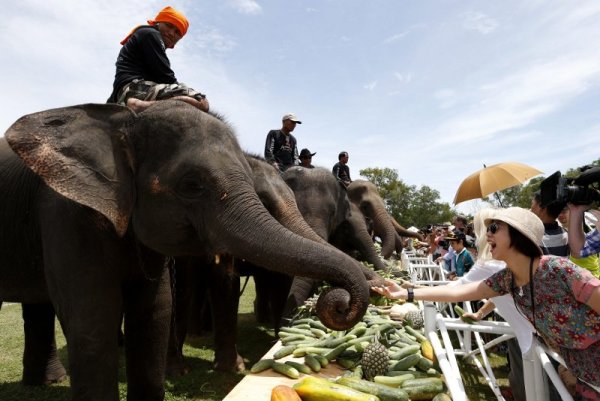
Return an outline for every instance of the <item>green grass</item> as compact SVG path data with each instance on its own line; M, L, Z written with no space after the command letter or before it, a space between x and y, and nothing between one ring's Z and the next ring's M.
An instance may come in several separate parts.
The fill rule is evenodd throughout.
M0 401L11 401L33 400L38 401L66 401L71 399L69 381L45 387L35 387L21 385L23 341L23 327L20 304L4 304L0 312ZM169 379L166 383L166 401L185 401L222 400L245 375L213 371L212 362L214 358L212 332L202 336L187 339L183 352L191 368L191 372L185 376ZM260 359L275 342L273 330L257 324L253 314L254 288L253 279L249 281L240 301L238 321L238 351L245 359L247 367ZM61 360L68 370L66 342L57 323L57 344ZM121 355L119 377L120 400L126 400L125 368L123 355Z
M5 304L0 311L0 400L5 401L66 401L71 399L68 381L47 387L31 387L21 385L23 341L23 326L21 316L21 308L19 304ZM167 379L165 400L170 401L183 401L222 400L244 376L240 374L213 371L212 362L214 358L212 332L205 335L187 339L183 352L187 362L191 368L191 372L185 376ZM275 341L273 330L257 324L253 314L254 284L251 279L240 301L238 324L238 351L245 359L247 367L262 357ZM459 360L468 400L492 400L496 399L474 365L463 363ZM501 385L507 386L506 357L493 354L489 354L496 375ZM67 368L66 342L59 327L57 333L57 343L61 360ZM121 355L119 377L119 388L121 401L126 399L124 359Z

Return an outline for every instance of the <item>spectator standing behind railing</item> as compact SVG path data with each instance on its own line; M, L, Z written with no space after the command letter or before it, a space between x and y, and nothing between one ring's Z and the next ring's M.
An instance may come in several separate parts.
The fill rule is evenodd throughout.
M584 257L580 257L576 252L571 252L571 255L569 257L571 261L580 266L588 270L596 277L600 278L600 272L599 259L598 254L591 254ZM569 232L570 218L570 210L567 205L559 215L558 220L567 232L569 237L569 246L571 242ZM583 232L587 228L589 233L592 230L588 229L582 221Z
M583 231L583 219L585 211L590 209L590 205L576 205L568 203L570 211L569 234L569 244L571 251L571 253L577 257L584 257L600 253L600 233L598 230L598 225L600 222L600 211L590 211L596 218L597 216L596 228L590 232L586 234Z
M392 280L386 280L385 287L373 287L372 290L393 299L424 300L443 302L456 302L476 300L509 294L520 312L527 318L547 345L559 352L568 367L578 379L576 387L577 395L581 400L600 400L600 370L597 365L600 360L600 280L565 258L542 254L540 246L544 232L544 226L540 219L529 210L513 207L495 211L485 222L487 226L487 240L493 258L505 262L508 266L487 279L449 288L445 286L427 288L405 289Z

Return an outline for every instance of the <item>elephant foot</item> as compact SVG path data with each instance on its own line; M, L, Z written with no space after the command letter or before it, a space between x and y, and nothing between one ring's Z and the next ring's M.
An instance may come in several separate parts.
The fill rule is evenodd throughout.
M52 364L54 366L48 366L43 374L40 374L35 372L31 372L27 369L24 370L23 377L22 381L24 385L31 386L38 386L49 385L62 382L67 379L67 373L61 362Z
M245 364L243 358L237 353L235 361L229 361L219 360L215 359L214 368L215 370L228 372L237 373L243 372L246 368L245 369Z
M191 367L185 363L183 359L178 359L176 360L171 360L167 361L166 376L171 377L178 377L186 375L191 372Z

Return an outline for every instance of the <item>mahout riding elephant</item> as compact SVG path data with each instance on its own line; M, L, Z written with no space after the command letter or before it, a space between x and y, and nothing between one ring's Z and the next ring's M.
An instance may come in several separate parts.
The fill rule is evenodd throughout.
M403 227L396 221L393 218L386 209L385 204L374 184L366 180L354 180L347 188L347 193L351 202L359 208L363 215L371 219L373 223L373 230L375 235L380 237L382 241L381 255L386 259L390 258L394 251L400 252L402 249L401 242L396 234L408 237L423 238L417 233L411 232Z
M367 228L365 217L356 206L350 202L345 189L329 170L321 168L308 169L301 167L293 167L284 172L283 178L293 192L300 211L307 223L319 236L339 249L350 254L355 254L360 259L372 264L376 270L386 270L386 265L379 256ZM322 281L305 277L295 277L286 302L284 317L291 318L296 308L315 292Z
M176 337L178 342L170 341L168 369L171 374L184 374L188 368L183 362L182 348L186 333L185 327L188 317L194 320L200 317L188 315L195 309L189 304L200 295L182 287L199 287L191 281L185 279L198 274L199 270L207 272L211 276L203 277L211 282L216 282L223 286L219 291L214 291L214 285L207 286L207 299L213 318L212 326L214 331L215 347L215 358L214 365L216 370L237 371L245 370L243 359L237 352L237 312L239 304L240 275L253 275L256 288L256 297L255 310L258 320L269 320L277 331L294 276L267 270L247 260L236 258L232 269L214 268L214 264L206 269L195 269L188 264L176 263L177 285L176 293L182 295L177 298L175 316L176 324L172 327L171 338ZM279 171L260 157L247 154L246 159L251 169L255 190L261 202L273 217L292 232L331 248L329 244L314 231L301 214L296 203L295 194L282 178ZM381 278L358 262L354 261L372 285L376 285ZM329 171L328 176L339 186ZM179 271L187 268L186 272Z
M250 168L229 126L220 119L181 102L168 100L157 103L138 115L123 106L90 104L49 110L24 116L11 126L0 143L0 265L0 300L33 304L51 301L67 339L72 393L75 400L117 400L117 334L123 313L125 324L125 346L129 400L163 399L166 356L171 313L171 286L168 268L174 255L216 259L221 254L246 259L265 268L293 275L305 275L329 281L335 287L319 299L317 313L324 324L334 329L346 329L359 322L368 305L369 286L362 270L344 253L293 233L274 219L263 206L256 193Z

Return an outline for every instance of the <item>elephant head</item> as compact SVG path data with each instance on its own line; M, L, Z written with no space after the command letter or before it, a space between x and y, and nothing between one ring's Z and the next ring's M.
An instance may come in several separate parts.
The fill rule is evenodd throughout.
M270 215L257 195L249 165L230 127L220 119L181 102L167 100L159 102L138 115L123 106L90 104L45 111L22 117L6 132L6 138L13 151L56 193L98 213L97 225L107 230L112 228L119 237L131 232L141 244L163 255L176 256L205 256L227 253L274 271L322 279L337 287L322 296L318 313L324 324L336 330L349 328L361 319L368 305L368 285L363 274L352 259L313 240L302 237L285 228Z
M349 200L345 189L335 178L330 171L322 168L307 169L302 167L292 167L283 174L283 179L293 191L300 211L307 222L319 235L343 251L358 251L363 258L378 270L385 270L385 265L378 255L367 229L364 216ZM371 271L367 269L366 275L369 281L381 279Z
M352 203L356 205L363 215L372 220L374 233L382 239L382 248L381 253L384 258L389 258L396 248L395 243L396 230L392 222L392 219L385 206L385 204L374 184L365 180L354 180L347 188L348 197Z
M353 204L357 206L364 216L372 221L374 234L382 238L382 256L387 259L391 256L395 249L398 254L402 249L402 242L400 236L411 237L423 239L421 235L408 230L402 226L388 213L383 200L379 194L376 186L371 182L363 180L356 180L351 183L347 189L350 200Z

